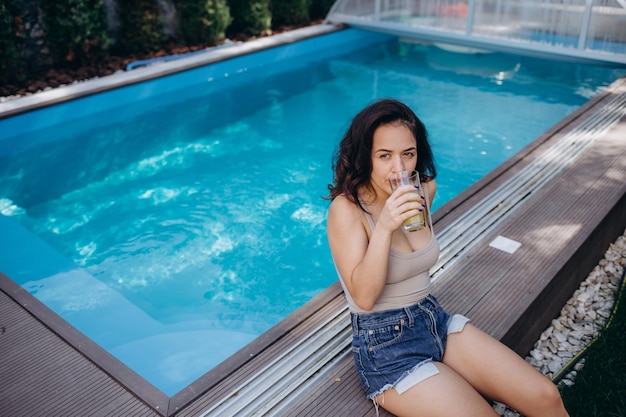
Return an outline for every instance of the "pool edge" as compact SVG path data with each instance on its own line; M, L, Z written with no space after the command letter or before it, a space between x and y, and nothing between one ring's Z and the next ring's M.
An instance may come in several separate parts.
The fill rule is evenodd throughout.
M0 103L0 120L6 118L56 104L107 91L165 76L268 49L281 46L314 37L339 31L348 28L344 25L322 23L315 25L301 28L274 35L236 44L227 48L220 48L208 51L204 54L199 54L135 69L131 71L119 71L111 75L91 79L21 97Z

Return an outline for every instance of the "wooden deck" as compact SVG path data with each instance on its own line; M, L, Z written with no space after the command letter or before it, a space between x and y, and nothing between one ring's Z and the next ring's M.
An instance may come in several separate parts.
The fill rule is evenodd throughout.
M572 163L563 164L563 158L555 158L552 164L561 165L558 173L533 193L526 196L487 230L460 250L436 275L434 293L448 310L465 314L478 326L522 354L527 353L534 342L604 253L608 245L626 228L626 99L616 108L610 106L615 99L626 95L626 79L620 79L609 89L558 124L480 182L437 211L435 218L435 228L438 234L455 227L483 200L520 175L561 140L597 115L614 112L618 120ZM305 339L330 317L345 309L345 301L338 285L334 285L238 353L171 398L166 396L77 331L7 277L0 274L0 416L223 416L208 410L225 401L236 402L251 377L267 371L266 367L293 345ZM307 378L294 383L289 395L279 398L268 398L264 406L241 411L237 415L326 416L376 416L375 410L360 389L346 344L335 356L319 361ZM521 242L521 246L513 255L491 247L489 243L499 235ZM266 385L257 383L258 396L262 396ZM382 409L380 416L390 416Z

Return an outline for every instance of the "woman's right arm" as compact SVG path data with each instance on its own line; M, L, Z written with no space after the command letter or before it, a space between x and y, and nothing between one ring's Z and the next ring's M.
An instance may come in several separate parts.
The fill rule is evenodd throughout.
M354 302L362 309L368 311L372 309L384 287L386 279L389 254L391 243L391 232L385 231L385 227L376 227L369 240L364 224L362 210L343 196L338 196L331 204L327 220L327 230L330 247L335 264L342 279Z

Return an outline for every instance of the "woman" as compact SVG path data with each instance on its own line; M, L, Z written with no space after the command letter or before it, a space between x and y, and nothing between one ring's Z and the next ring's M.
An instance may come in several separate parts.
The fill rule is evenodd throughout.
M498 416L484 397L504 403L527 416L557 417L568 416L556 386L503 344L475 327L462 315L448 315L429 292L429 270L439 257L439 248L430 223L419 231L404 233L401 226L403 221L429 208L436 191L436 171L425 127L410 108L395 100L385 99L373 103L357 114L341 142L334 164L334 183L329 186L331 202L327 222L328 238L333 258L350 308L353 327L353 351L356 371L369 399L397 416ZM420 172L422 184L418 194L412 185L401 186L392 193L388 178L398 171Z

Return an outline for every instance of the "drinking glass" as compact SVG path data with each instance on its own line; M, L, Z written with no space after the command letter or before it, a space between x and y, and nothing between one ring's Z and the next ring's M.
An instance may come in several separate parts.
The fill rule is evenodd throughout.
M389 177L392 192L399 187L405 185L411 185L416 186L414 192L418 197L421 186L418 172L414 170L411 174L407 171L401 171ZM411 232L420 230L426 227L425 222L425 213L423 212L409 218L403 222L403 230L406 232Z

